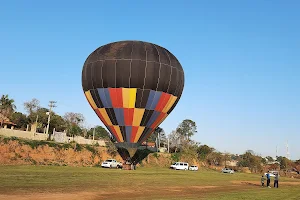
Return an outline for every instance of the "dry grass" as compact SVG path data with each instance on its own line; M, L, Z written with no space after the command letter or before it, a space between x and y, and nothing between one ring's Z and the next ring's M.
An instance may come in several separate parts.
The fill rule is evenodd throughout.
M198 172L188 171L176 171L160 168L139 168L135 171L130 171L111 169L80 167L30 166L0 166L0 200L5 199L18 199L22 200L35 199L61 199L65 200L72 199L89 199L93 200L100 199L225 199L264 199L269 198L273 200L280 199L300 199L300 181L296 179L281 178L280 183L280 188L261 188L259 184L260 176L258 175L238 173L234 174L223 174L215 171L202 169Z

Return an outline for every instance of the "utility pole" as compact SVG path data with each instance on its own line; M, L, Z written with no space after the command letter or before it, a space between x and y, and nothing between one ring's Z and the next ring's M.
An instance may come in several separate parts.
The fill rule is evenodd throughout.
M48 135L48 139L50 139L50 134L48 134L49 132L50 116L51 116L52 108L56 107L55 103L57 102L54 101L49 101L49 108L48 117L48 121L47 126L46 135Z

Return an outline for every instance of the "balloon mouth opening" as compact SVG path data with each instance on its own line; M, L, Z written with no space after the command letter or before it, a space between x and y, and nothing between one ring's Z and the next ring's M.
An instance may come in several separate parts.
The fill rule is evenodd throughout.
M122 143L116 143L115 146L116 146L119 153L122 158L124 163L136 165L137 164L151 153L158 151L156 147L142 146L138 143L130 143L124 142Z

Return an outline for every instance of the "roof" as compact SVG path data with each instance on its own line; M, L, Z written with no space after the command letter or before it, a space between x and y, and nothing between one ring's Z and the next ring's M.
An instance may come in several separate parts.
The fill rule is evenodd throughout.
M9 118L8 118L2 114L0 112L0 124L12 125L16 125L16 124L10 121Z
M1 120L3 121L0 121L1 124L8 125L14 125L15 127L16 124L12 122L8 121L7 121Z

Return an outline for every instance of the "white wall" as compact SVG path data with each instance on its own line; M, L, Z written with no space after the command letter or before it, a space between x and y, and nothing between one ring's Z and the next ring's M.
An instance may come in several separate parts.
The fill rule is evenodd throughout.
M8 137L18 137L27 139L36 140L46 140L47 138L46 134L39 133L35 133L26 131L15 130L11 129L0 128L0 135L2 135Z
M53 135L51 135L51 139L54 139L54 141L62 143L67 143L73 141L74 141L79 144L88 144L92 145L98 143L100 147L101 146L106 146L105 142L104 140L100 140L84 139L86 138L80 136L70 137L66 136L66 133L62 132L55 132L55 130ZM26 131L14 130L12 129L0 128L0 135L2 135L8 137L17 137L34 140L47 140L47 135L42 133L37 133Z

